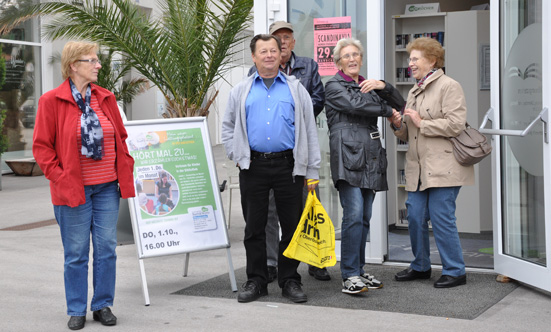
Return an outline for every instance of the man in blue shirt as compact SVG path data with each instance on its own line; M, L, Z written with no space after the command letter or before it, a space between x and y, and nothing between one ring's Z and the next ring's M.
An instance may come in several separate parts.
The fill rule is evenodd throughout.
M282 290L282 295L297 303L308 301L301 287L301 277L296 270L300 262L283 256L283 252L290 242L297 226L302 212L302 191L307 179L319 179L320 153L311 98L306 90L295 77L287 75L279 71L281 56L281 42L277 37L261 34L254 37L251 42L252 58L257 68L257 73L246 78L231 90L222 127L222 139L228 156L240 169L240 185L242 208L246 224L244 241L247 261L247 280L238 296L238 302L251 302L267 294L268 277L266 251L266 230L269 191L273 189L282 231L278 257L279 262L278 283ZM307 186L309 190L315 190L316 184Z
M313 59L306 57L296 56L293 50L295 45L294 32L293 24L283 21L276 21L269 26L269 34L276 36L280 39L282 46L281 58L279 70L288 75L295 76L306 89L312 100L314 115L318 116L323 109L325 101L325 92L318 69L318 64ZM277 269L279 245L279 228L278 219L273 192L270 192L270 199L267 225L266 230L268 277L269 283L277 278ZM331 279L329 274L326 268L320 269L310 265L308 269L309 274L319 280L326 281ZM252 66L249 71L249 76L256 72L256 66ZM306 202L308 191L303 192L303 202ZM316 189L316 193L319 198L319 193Z

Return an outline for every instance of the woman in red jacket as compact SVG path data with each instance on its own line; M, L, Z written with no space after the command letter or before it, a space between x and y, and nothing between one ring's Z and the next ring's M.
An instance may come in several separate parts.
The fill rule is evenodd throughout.
M113 93L94 84L101 66L97 54L98 48L96 44L83 42L68 42L63 49L61 63L64 81L59 87L44 94L39 101L33 138L33 155L50 183L51 194L55 215L60 228L65 260L64 273L67 313L71 317L68 323L69 329L76 330L84 327L87 308L89 251L91 233L93 249L93 296L91 303L93 318L105 325L116 325L116 318L108 307L113 306L116 269L116 230L120 197L127 198L135 196L133 181L133 160L129 153L125 142L127 135Z

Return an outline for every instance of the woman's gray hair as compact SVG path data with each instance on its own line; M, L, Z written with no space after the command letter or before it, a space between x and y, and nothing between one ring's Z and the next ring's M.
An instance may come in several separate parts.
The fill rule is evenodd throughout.
M356 47L359 51L362 58L363 60L364 51L363 47L360 41L356 39L352 38L343 38L338 41L333 51L333 56L334 62L336 65L341 58L340 53L341 49L352 45Z

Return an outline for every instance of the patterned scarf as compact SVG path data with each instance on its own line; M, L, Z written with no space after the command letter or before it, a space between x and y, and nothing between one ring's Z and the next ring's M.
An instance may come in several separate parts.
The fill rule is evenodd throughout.
M437 69L432 69L427 75L418 81L417 80L417 84L420 88L422 86L426 79L432 75L433 73L437 71Z
M81 128L82 146L81 153L88 158L91 158L95 160L101 160L104 153L103 145L103 131L98 116L90 106L91 94L91 88L89 83L86 92L85 100L83 100L82 96L70 78L69 80L72 94L75 101L82 112L81 117Z

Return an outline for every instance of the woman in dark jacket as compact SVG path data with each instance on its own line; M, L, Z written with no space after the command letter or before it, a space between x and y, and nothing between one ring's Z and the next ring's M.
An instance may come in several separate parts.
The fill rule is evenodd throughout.
M363 48L360 42L354 39L341 39L334 49L334 60L339 70L336 75L326 83L326 112L330 134L330 162L333 181L338 191L343 211L343 217L341 231L341 271L343 282L342 292L352 294L364 292L371 288L380 288L383 284L363 270L365 259L365 247L372 211L372 205L376 191L387 190L386 171L387 162L385 150L381 144L377 123L379 116L388 117L393 115L393 108L401 109L405 102L397 90L392 86L382 81L366 80L359 75L362 64Z

